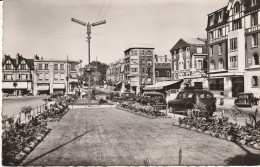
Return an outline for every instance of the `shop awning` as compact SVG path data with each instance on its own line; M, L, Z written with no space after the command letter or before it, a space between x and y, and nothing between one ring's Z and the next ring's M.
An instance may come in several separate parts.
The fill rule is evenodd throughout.
M38 87L38 91L42 91L49 90L49 86L45 85L41 85L39 86Z
M2 82L2 89L28 89L28 85L27 82ZM16 83L16 87L15 88L14 83Z
M65 89L65 84L53 84L53 89Z
M226 73L222 73L210 74L210 78L213 77L225 77L240 76L244 76L244 72L235 72L231 73L233 72L230 72Z
M159 82L153 85L149 85L144 88L144 90L160 90L164 88L165 86L169 86L177 83L181 81L178 80L176 81L167 81Z

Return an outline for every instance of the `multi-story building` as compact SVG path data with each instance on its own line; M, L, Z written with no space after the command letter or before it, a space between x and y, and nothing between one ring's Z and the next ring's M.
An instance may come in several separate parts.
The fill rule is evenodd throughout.
M260 1L258 0L252 0L250 1L246 1L245 6L245 29L246 52L245 57L246 55L245 66L246 66L245 71L245 78L244 76L245 84L245 92L253 92L256 97L260 98Z
M141 92L144 86L153 84L153 52L154 48L133 47L124 51L125 59L125 82L126 88L136 93L137 93Z
M183 79L184 81L182 87L187 86L193 86L207 88L208 85L207 82L206 74L207 70L207 61L208 49L206 45L206 39L198 38L183 38L185 39L180 39L172 48L170 51L172 56L172 79L175 80L179 80Z
M51 93L60 94L73 94L77 93L78 89L78 75L80 74L81 62L82 61L60 60L47 60L41 59L36 55L34 59L34 77L33 81L34 87L34 92L33 90L34 95L41 94L53 94Z
M124 72L124 59L119 59L119 60L115 62L110 64L109 67L106 72L106 81L107 85L112 86L114 86L116 89L122 91L120 92L124 92L125 91L125 87L124 82L123 83L125 77Z
M210 90L216 92L214 93L230 97L235 97L238 93L243 92L248 90L248 79L252 79L252 84L255 77L254 73L258 70L253 67L249 67L253 64L248 60L254 60L254 55L259 55L256 51L260 49L254 45L258 41L259 31L258 17L259 9L259 1L253 0L230 0L227 6L216 11L208 15L208 24L206 29L208 34L209 60L209 83ZM245 67L250 74L245 75ZM257 88L257 86L253 86L253 88Z
M156 83L162 81L166 81L171 80L171 72L172 62L171 57L167 56L168 55L160 56L155 54L154 57L154 62L153 60L154 64L153 66L154 68L154 83Z
M2 82L2 91L3 95L23 95L32 92L33 87L32 83L33 77L33 68L34 64L33 59L27 59L22 56L23 55L17 54L15 59L11 58L10 55L4 55L2 63L2 77L3 75Z

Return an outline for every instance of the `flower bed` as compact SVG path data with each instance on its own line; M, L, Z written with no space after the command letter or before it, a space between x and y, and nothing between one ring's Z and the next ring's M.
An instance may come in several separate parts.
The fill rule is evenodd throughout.
M196 131L210 135L214 137L217 137L221 139L225 139L239 144L246 145L252 147L256 149L260 149L260 128L254 128L251 124L247 124L247 126L241 126L235 123L228 122L228 117L223 116L220 118L209 117L203 118L190 118L192 117L179 118L179 122L175 125L181 126L180 127Z
M43 112L35 116L29 118L29 122L24 123L20 123L19 118L15 123L12 117L3 116L2 122L4 130L2 134L2 151L3 165L8 166L12 166L19 165L24 158L29 154L50 131L51 129L47 128L47 121L57 121L68 112L69 99L61 99L53 104ZM22 112L29 114L32 108L28 106L22 108Z
M121 101L116 103L117 107L118 107L127 111L150 118L153 118L166 116L166 113L162 112L158 111L160 110L155 110L153 106L140 104L140 103L132 101L133 102L125 101Z

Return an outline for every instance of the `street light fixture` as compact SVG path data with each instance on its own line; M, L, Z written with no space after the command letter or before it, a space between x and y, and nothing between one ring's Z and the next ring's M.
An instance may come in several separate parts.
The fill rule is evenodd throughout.
M79 24L83 26L87 26L87 35L89 35L85 38L87 38L88 46L88 53L89 67L90 65L90 42L91 36L90 38L91 32L91 24L93 27L95 26L102 25L100 24L105 24L106 22L106 20L97 22L90 24L89 22L87 23L84 22L80 20L73 18L71 18L71 22L72 21ZM88 106L90 106L91 102L91 92L90 83L91 85L90 81L91 77L90 78L90 73L89 71L88 84L89 88L88 97Z

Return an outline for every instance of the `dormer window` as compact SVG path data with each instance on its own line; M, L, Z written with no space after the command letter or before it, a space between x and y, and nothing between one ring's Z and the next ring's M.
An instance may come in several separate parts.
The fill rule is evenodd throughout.
M212 17L211 15L209 19L210 25L210 26L214 24L214 18L215 18L213 14Z
M222 11L218 13L218 22L222 22L223 20L223 11Z
M256 0L251 0L251 6L255 6L256 4Z
M236 14L240 12L241 4L240 6L239 2L236 2L234 6L234 10L233 8L234 12L234 14Z
M189 47L187 47L186 50L187 53L191 52L190 51Z
M174 51L174 59L176 59L176 51Z
M21 70L25 70L26 68L26 64L21 64Z

